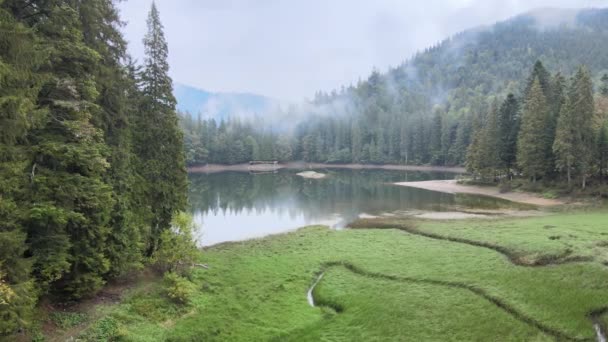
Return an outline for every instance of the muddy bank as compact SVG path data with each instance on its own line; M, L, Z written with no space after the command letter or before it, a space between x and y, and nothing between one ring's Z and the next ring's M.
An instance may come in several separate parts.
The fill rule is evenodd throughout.
M552 206L564 204L566 203L560 200L544 198L532 193L520 192L516 192L500 193L498 187L488 187L469 185L458 184L456 180L434 180L430 181L410 182L402 182L394 183L397 185L418 188L428 190L454 194L457 193L481 195L499 198L515 202L539 206Z
M442 172L464 173L465 169L461 167L418 166L410 165L379 165L357 164L330 164L316 163L290 162L276 165L268 164L248 165L250 164L225 165L219 164L209 164L202 166L194 166L188 167L188 172L195 173L211 173L227 171L248 172L262 172L273 171L281 169L294 169L298 170L305 169L374 169L393 170L416 171L433 172L431 171Z

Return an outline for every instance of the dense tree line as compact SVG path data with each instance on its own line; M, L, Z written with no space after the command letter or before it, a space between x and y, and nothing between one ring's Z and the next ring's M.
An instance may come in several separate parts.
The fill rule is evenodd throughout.
M510 93L500 106L493 105L489 111L479 119L482 123L475 130L473 142L469 148L467 158L467 168L474 174L486 180L496 180L516 174L521 174L535 182L540 179L565 179L569 185L576 179L584 189L589 178L595 176L604 178L606 166L606 121L607 109L605 105L608 93L604 89L608 88L608 76L603 75L599 94L594 95L592 79L587 67L581 66L568 82L559 72L552 76L541 63L537 62L527 82L527 86L522 98L517 99Z
M38 297L47 295L75 299L94 294L107 280L140 268L158 247L159 235L170 228L171 215L185 207L185 166L170 79L167 75L167 48L156 8L152 6L145 43L147 58L141 70L130 61L126 51L126 43L119 29L122 24L113 0L58 0L36 1L0 0L0 335L28 326Z
M539 30L533 15L523 15L495 25L490 29L465 31L417 54L411 59L385 73L374 71L366 80L330 93L319 92L309 103L274 115L284 122L293 122L293 130L271 129L269 123L257 120L253 122L200 120L185 113L182 124L186 132L186 150L189 164L220 163L236 163L256 159L301 160L314 162L345 163L465 165L470 144L475 140L487 140L492 133L481 134L480 130L489 112L496 113L496 126L503 126L501 141L492 149L502 161L502 170L513 169L516 164L519 116L534 79L528 79L530 69L539 59L548 67L566 74L575 73L579 65L585 64L596 77L592 80L598 91L603 84L600 78L608 68L608 25L608 10L580 10L573 25L549 27ZM551 76L544 67L537 72L551 116L545 139L550 140L557 125L557 114L561 109L560 95L546 90L554 83L567 83L562 74ZM545 153L553 154L553 147L547 144ZM483 164L474 169L487 169Z

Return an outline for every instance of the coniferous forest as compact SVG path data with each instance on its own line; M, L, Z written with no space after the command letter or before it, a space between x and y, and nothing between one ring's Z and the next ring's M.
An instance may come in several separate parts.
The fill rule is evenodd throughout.
M31 324L34 305L40 297L78 299L95 294L108 280L126 275L139 269L155 255L163 232L169 230L173 215L186 207L186 173L182 148L182 134L178 126L171 80L168 75L167 46L158 12L153 5L148 18L148 33L143 37L147 57L142 65L133 63L126 51L126 43L119 30L122 25L113 0L43 1L2 0L0 7L0 334L8 334Z
M604 176L607 165L608 60L605 48L608 44L608 11L591 9L578 12L575 25L539 29L532 15L521 15L487 29L465 31L415 55L412 59L384 73L375 70L366 80L330 93L319 92L304 106L290 106L277 113L283 125L275 129L271 119L250 121L235 118L228 120L201 119L194 113L181 113L185 137L185 153L189 166L210 163L233 164L256 160L302 161L325 163L343 163L465 166L481 180L490 181L521 175L532 180L562 180L584 184L589 177ZM285 129L285 122L291 122L293 127ZM307 120L300 120L303 112ZM534 86L536 79L540 88Z
M382 72L375 69L366 79L330 92L317 92L312 99L257 115L256 120L203 118L199 113L177 113L168 59L169 48L158 8L152 1L143 42L146 57L140 62L130 57L116 0L0 0L0 338L34 337L51 318L35 317L39 313L61 313L53 324L61 334L78 325L77 340L304 340L365 339L422 340L453 333L454 340L490 340L503 328L509 340L587 340L596 335L604 339L608 323L605 281L606 251L605 212L565 214L535 209L572 203L544 204L547 199L525 192L528 202L489 201L483 196L405 190L412 178L455 185L457 174L414 174L362 172L358 169L325 174L285 171L217 175L197 174L189 189L187 166L268 161L343 164L465 166L473 183L500 185L500 192L522 184L538 190L559 188L574 199L582 190L608 181L608 9L579 10L572 24L540 28L531 14L457 34ZM199 250L194 236L196 214L203 226L215 218L222 231L243 233L242 221L304 219L305 224L320 224L297 232L264 230L257 240ZM56 309L96 297L107 285L128 279L139 292L119 298L107 312L89 315ZM468 325L453 321L465 304L481 311L467 310ZM150 270L157 271L144 287L132 279ZM233 226L222 226L222 220L247 212ZM337 219L335 228L351 227L338 232L324 227ZM234 233L223 242L246 240ZM278 219L267 212L274 205L281 215ZM511 231L501 226L510 219ZM447 173L461 168L440 168ZM475 324L484 316L488 324Z

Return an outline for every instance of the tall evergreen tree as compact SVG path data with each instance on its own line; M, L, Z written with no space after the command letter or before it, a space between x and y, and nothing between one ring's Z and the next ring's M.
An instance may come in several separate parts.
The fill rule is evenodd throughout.
M598 162L599 173L601 180L605 179L608 168L608 128L606 124L601 126L599 135L598 136L598 157L599 155Z
M485 124L481 134L480 145L481 172L483 177L486 179L493 180L496 178L498 169L500 168L499 147L500 140L499 139L498 114L498 105L496 101L494 101L491 106L488 115L487 115Z
M129 74L129 69L121 64L128 59L126 53L126 43L119 29L121 24L117 10L113 1L105 0L81 0L78 6L79 15L82 23L84 40L85 44L96 51L101 58L93 71L99 92L96 102L98 106L93 116L94 124L104 132L104 139L110 148L110 167L104 178L112 187L113 206L110 224L112 231L106 242L107 253L111 263L110 272L114 275L119 275L141 266L142 239L141 235L145 224L145 218L150 216L138 204L141 200L141 192L134 190L140 187L137 183L136 170L134 162L130 120L136 104L128 95L137 91L133 73Z
M442 140L441 142L442 134L442 117L440 109L436 109L432 121L432 125L430 129L430 145L431 163L435 165L442 165L444 160L442 154Z
M608 73L604 73L602 77L601 78L601 83L600 92L602 96L608 96Z
M176 211L184 209L186 204L186 189L187 183L185 165L185 159L182 147L183 137L178 125L178 120L175 108L176 102L172 92L172 81L168 74L169 66L167 61L168 49L158 11L153 1L147 21L148 30L144 40L146 56L141 82L142 86L142 93L141 114L137 121L139 136L137 137L142 174L149 186L147 190L148 200L153 216L153 220L148 242L148 252L150 256L157 247L160 232L170 227L172 217Z
M588 177L591 176L594 163L596 143L596 131L594 127L594 116L595 114L593 92L593 86L590 74L588 70L585 66L581 66L578 70L575 76L574 83L575 89L574 93L575 97L572 101L576 122L575 127L580 144L577 149L578 158L577 159L577 168L581 178L581 185L583 189L586 187Z
M570 87L566 98L566 102L562 105L557 124L555 139L553 146L553 150L556 157L556 166L558 170L566 172L568 184L571 184L572 176L574 169L578 151L578 135L575 114L575 109L572 102L576 94L575 86L573 81Z
M544 66L540 60L537 60L534 65L532 70L527 80L526 85L524 92L524 98L527 98L531 90L533 84L536 79L538 80L543 93L546 99L551 99L551 75Z
M517 137L519 129L519 103L513 94L509 94L505 100L501 105L498 114L497 124L498 128L498 137L499 141L498 148L499 167L508 175L512 175L512 170L516 165L517 141Z
M30 130L37 125L44 113L36 108L36 97L41 85L41 79L36 73L43 60L43 54L32 29L16 21L10 12L5 9L0 1L0 65L0 304L0 336L26 326L31 316L37 295L31 275L32 269L32 260L27 256L26 231L23 225L26 213L31 201L26 195L28 160L30 153L26 138Z
M549 109L538 76L534 80L525 100L521 121L521 126L518 137L517 148L517 161L524 174L534 182L545 175L549 168L547 158L547 150L551 148L552 144L547 135L547 126L549 119Z

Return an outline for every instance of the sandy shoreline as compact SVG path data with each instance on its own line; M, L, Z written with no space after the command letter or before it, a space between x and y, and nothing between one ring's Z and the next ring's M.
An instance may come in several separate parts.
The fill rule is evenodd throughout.
M408 165L379 165L357 164L329 164L315 163L292 162L288 163L274 165L264 164L255 165L243 164L232 165L210 164L202 166L196 166L188 167L188 172L195 173L211 173L227 171L248 172L268 172L283 169L373 169L394 170L436 172L441 172L464 173L465 169L461 167L422 166Z
M405 186L447 193L458 193L484 195L503 199L515 202L529 204L539 206L553 206L563 204L565 203L561 200L544 198L532 193L520 192L516 192L500 193L498 187L488 187L458 184L456 180L434 180L430 181L410 182L401 182L395 183L396 185Z

